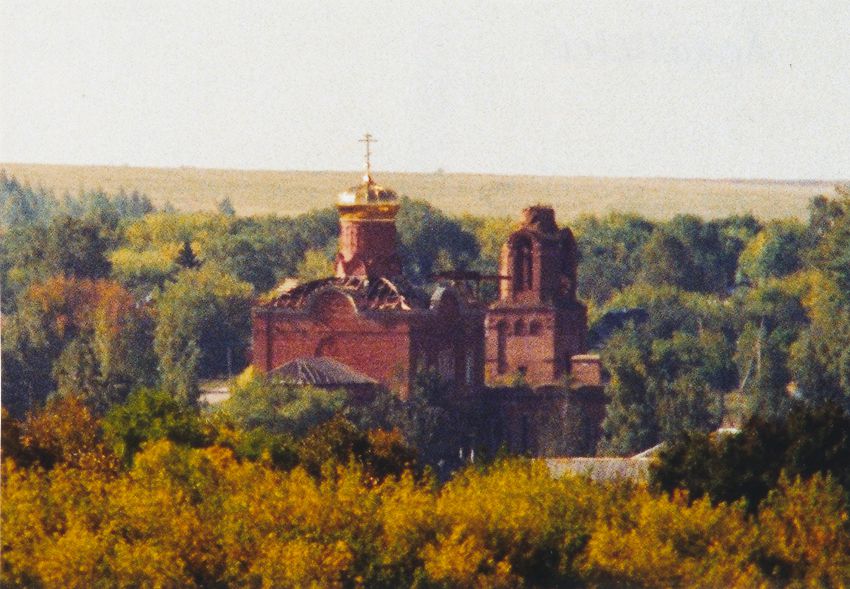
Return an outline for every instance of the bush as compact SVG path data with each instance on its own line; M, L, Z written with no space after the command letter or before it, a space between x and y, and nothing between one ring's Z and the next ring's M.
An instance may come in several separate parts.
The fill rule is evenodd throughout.
M209 441L209 434L205 430L197 413L193 408L164 391L151 389L141 389L131 394L125 404L113 407L105 416L103 424L105 433L116 454L121 457L125 464L131 464L135 455L145 442L164 439L195 447L206 445Z

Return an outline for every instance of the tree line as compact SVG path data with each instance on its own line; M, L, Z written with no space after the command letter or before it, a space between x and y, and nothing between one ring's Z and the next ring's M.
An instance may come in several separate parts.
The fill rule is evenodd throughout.
M611 380L607 390L611 403L601 453L639 452L686 429L711 431L730 415L739 423L749 416L783 416L794 398L850 406L850 253L850 196L840 185L834 197L813 197L808 221L787 220L764 223L746 214L708 221L681 215L663 223L625 214L579 218L571 223L579 245L579 294L590 308L591 334L597 326L604 337L597 338ZM42 404L49 396L73 391L85 394L96 411L102 411L140 386L158 386L189 402L195 402L200 379L236 373L245 366L249 344L250 306L284 278L294 276L305 280L330 275L338 230L337 212L331 207L292 217L238 217L227 197L220 202L218 212L182 214L170 209L156 210L144 195L91 191L58 199L48 192L24 186L4 174L0 175L0 204L3 238L0 248L3 324L4 405L17 416ZM426 285L435 272L452 268L496 272L500 247L515 225L510 218L449 217L422 201L404 198L397 222L405 275L415 284ZM642 309L645 320L610 324L610 314L625 309Z

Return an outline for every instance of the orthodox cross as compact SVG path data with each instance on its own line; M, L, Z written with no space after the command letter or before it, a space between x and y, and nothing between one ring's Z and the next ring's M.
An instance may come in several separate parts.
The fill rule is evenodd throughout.
M370 160L371 156L371 143L378 141L368 132L363 136L365 137L358 142L365 143L366 147L365 157L366 171L366 181L371 182L371 164Z

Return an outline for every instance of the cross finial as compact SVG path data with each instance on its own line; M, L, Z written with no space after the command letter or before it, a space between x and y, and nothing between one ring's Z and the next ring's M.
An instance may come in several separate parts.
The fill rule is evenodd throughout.
M372 182L371 175L371 143L378 142L371 134L367 132L362 139L358 142L365 143L366 147L365 156L366 174L364 178L364 182L370 183Z

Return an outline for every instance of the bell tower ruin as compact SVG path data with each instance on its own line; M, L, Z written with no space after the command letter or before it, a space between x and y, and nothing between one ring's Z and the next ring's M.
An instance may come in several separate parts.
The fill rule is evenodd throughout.
M488 379L495 382L520 375L533 386L555 383L569 375L571 357L584 352L587 327L586 307L577 299L577 245L570 229L557 227L553 208L546 206L534 206L524 209L520 227L510 235L501 252L499 274L504 277L500 283L499 300L490 306L486 319L486 363Z

